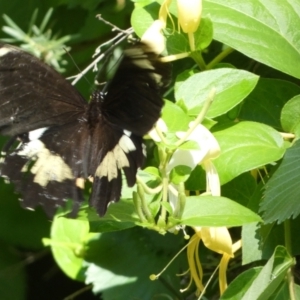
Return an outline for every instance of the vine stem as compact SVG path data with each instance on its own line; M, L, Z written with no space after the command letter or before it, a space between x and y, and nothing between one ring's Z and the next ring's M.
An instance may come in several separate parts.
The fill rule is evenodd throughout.
M215 57L211 62L206 65L206 69L208 70L212 69L215 65L221 61L230 54L234 51L234 49L229 47L230 48L227 48Z
M163 180L162 178L163 186L162 203L166 203L168 200L168 178L166 174L163 174ZM166 225L166 221L167 213L166 209L163 204L162 206L161 204L161 210L158 222L160 226L164 226Z
M291 223L289 219L288 219L284 221L284 228L285 246L289 254L290 253L291 255L292 252L291 239ZM292 300L296 300L296 297L294 287L295 286L294 281L294 277L292 272L292 268L290 267L287 273L287 277L290 299Z
M193 51L195 52L191 52L190 57L194 59L197 64L202 71L207 69L207 67L200 51Z
M290 299L292 300L296 300L296 297L294 287L294 277L292 273L292 269L290 267L287 273L287 277L289 290Z
M194 130L197 126L199 124L203 121L204 118L214 99L216 92L215 88L212 88L210 92L208 97L205 101L203 105L202 109L196 119L193 123L193 124L188 130L182 138L176 142L176 147L179 147L182 143L186 141L189 136Z

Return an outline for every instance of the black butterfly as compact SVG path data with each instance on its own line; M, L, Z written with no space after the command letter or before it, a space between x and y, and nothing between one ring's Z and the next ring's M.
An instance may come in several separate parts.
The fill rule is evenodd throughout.
M11 45L0 44L0 134L12 137L1 151L0 174L14 183L17 191L23 195L22 206L31 209L41 204L49 216L53 215L58 207L64 205L67 199L73 199L73 212L78 210L79 205L83 200L83 182L88 177L93 182L90 203L100 215L104 215L109 201L118 201L121 195L122 181L121 170L124 171L128 186L135 185L137 169L142 166L145 154L141 137L150 130L159 117L163 103L160 90L167 84L169 77L169 66L159 61L158 57L145 44L139 43L124 51L119 67L113 78L104 91L94 91L88 104L70 83L50 67L31 55ZM20 141L19 147L15 148L15 141Z

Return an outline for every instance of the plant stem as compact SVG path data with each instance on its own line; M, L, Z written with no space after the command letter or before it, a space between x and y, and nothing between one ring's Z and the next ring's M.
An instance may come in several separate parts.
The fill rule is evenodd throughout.
M137 184L137 190L139 199L140 197L141 203L141 207L144 214L144 215L148 221L149 222L153 224L155 223L154 219L148 207L145 197L143 186L141 184Z
M288 272L287 273L287 279L288 283L289 291L290 300L296 300L296 297L294 287L295 286L294 283L294 277L292 272L292 268L289 268Z
M197 126L199 124L202 122L208 110L214 99L215 93L216 95L216 90L213 88L210 92L210 93L207 99L206 99L200 112L193 124L188 130L185 134L180 140L176 142L176 146L179 147L182 143L186 141L186 140L189 136L194 130Z
M157 127L157 123L154 128L155 128L156 132L161 140L163 142L161 143L167 144L167 142L163 134L163 133L159 127L158 125Z
M291 255L292 251L291 238L291 223L289 219L288 219L284 221L284 232L285 242L285 246L289 254L290 253ZM295 286L294 281L294 277L292 272L292 268L289 268L288 272L287 273L287 278L289 290L290 299L292 300L296 300L295 292L294 287Z
M137 179L137 183L141 185L146 193L150 195L158 194L162 189L162 185L161 184L154 188L150 188L146 183L144 183L142 179L137 175L136 177Z
M133 194L133 200L135 207L137 213L142 223L146 223L147 221L146 217L144 215L142 208L141 199L139 197L138 193L134 191Z
M168 178L164 171L163 173L162 171L163 178L162 180L163 184L162 199L162 203L168 201ZM158 225L161 229L161 227L165 227L166 225L167 211L163 204L162 206L161 204L161 210L160 215L158 221Z
M290 220L288 219L284 221L284 234L285 242L285 246L288 252L291 254L292 250L291 243L291 235Z
M207 70L207 66L204 61L202 55L200 51L195 51L190 54L190 57L194 59L198 66L199 66L200 70Z
M189 43L191 51L195 51L195 45L194 34L190 32L188 34Z
M221 61L231 53L235 50L234 49L229 47L227 48L216 56L210 63L206 65L206 69L208 70L212 69L215 65Z

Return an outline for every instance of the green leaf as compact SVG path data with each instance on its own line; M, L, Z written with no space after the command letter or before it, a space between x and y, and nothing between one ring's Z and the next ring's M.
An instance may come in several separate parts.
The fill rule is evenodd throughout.
M192 170L190 167L184 165L180 165L173 168L170 174L170 179L172 183L177 184L182 183L180 182L185 182L188 178Z
M83 258L85 249L86 242L89 236L89 223L86 221L72 219L68 219L63 217L56 217L52 223L51 234L51 239L43 239L44 245L50 245L54 257L57 263L60 267L67 275L73 279L84 280Z
M107 212L104 217L99 217L95 211L90 209L88 218L90 223L90 228L91 232L105 232L116 231L126 229L135 226L140 220L135 211L135 209L132 198L128 200L126 199L122 199L116 203L111 203L108 207Z
M182 216L181 220L179 221L181 225L196 226L240 226L244 224L253 222L257 222L261 221L259 216L243 206L231 200L224 197L206 196L192 196L186 198L186 202L185 209ZM179 220L171 220L175 223Z
M152 0L134 0L131 2L134 2L135 7L142 7L150 4L154 1Z
M297 140L293 146L287 150L282 162L279 167L267 183L266 186L264 201L262 202L260 211L263 211L263 218L266 223L277 221L280 223L289 218L298 216L300 212L300 204L299 200L300 188L299 181L300 183L300 140Z
M203 0L203 16L209 15L213 22L214 28L214 38L219 41L231 47L256 60L295 77L300 78L300 70L298 66L300 58L300 41L297 30L291 30L291 28L300 28L300 8L297 1L290 0L286 1L278 0L258 0L238 1L232 0L228 1L218 0Z
M22 32L22 30L8 15L4 14L3 13L2 17L6 23L8 25L9 25L10 28L13 28L18 31ZM25 35L25 32L22 33Z
M243 225L242 230L242 242L243 246L242 259L242 264L244 265L261 259L262 257L261 242L259 233L260 225L259 223L250 223L252 224L247 224Z
M211 19L206 17L207 18L202 17L201 20L200 25L194 34L195 42L195 46L196 50L202 50L208 47L211 43L213 39L213 25Z
M161 280L150 281L149 276L152 274L157 274L183 246L183 240L182 236L168 233L164 236L152 231L136 227L121 232L105 233L98 236L98 238L90 241L86 259L88 266L86 284L93 283L93 291L96 293L102 292L102 299L109 299L119 300L128 299L160 299L159 295L163 294L171 299L180 299L181 295L176 287L180 286L180 279L176 274L180 272L180 268L186 269L186 264L182 265L182 258L185 262L186 257L184 253L175 260L173 262L162 275L162 280L167 284L161 284ZM170 293L169 286L175 287Z
M166 47L164 54L166 55L171 54L176 54L183 53L191 51L190 50L188 39L186 35L180 34L180 33L172 30L172 34L167 34Z
M189 128L188 126L191 120L192 120L184 111L184 110L177 105L171 102L166 100L162 112L162 117L166 124L169 132L185 131Z
M291 257L283 246L278 246L272 256L267 263L263 268L256 268L245 272L238 276L230 285L223 295L222 294L221 300L254 300L252 299L263 300L268 299L274 292L283 282L285 279L286 274L288 270L294 263L294 259Z
M259 240L259 249L261 252L260 259L259 256L257 260L264 259L269 259L273 252L275 247L278 245L282 245L286 243L285 236L288 228L290 233L289 233L292 238L290 240L290 253L292 256L296 256L300 254L300 239L299 234L300 215L295 219L289 220L285 223L275 224L277 223L266 224L262 223L260 227L255 233L255 237ZM252 244L254 246L257 242ZM248 250L251 251L251 249Z
M289 288L288 281L284 281L276 291L268 300L281 300L290 299L290 293ZM300 299L300 286L295 284L294 284L293 288L294 288L295 295L295 299Z
M206 173L203 168L199 165L197 165L191 173L189 178L188 179L185 183L185 186L187 190L192 191L196 191L205 190L206 188Z
M281 118L280 118L282 126L285 131L291 133L295 133L299 138L300 132L300 95L296 96L286 103L282 110L281 114Z
M175 93L176 93L179 88L187 79L195 74L198 74L199 72L192 68L193 69L187 69L180 73L176 76L176 79L174 87ZM178 100L180 101L177 101L177 105L179 105L179 106L183 103L185 110L187 110L185 105L183 101L182 100Z
M13 248L10 244L6 244L2 241L0 244L1 251L0 252L0 299L7 300L13 299L14 300L23 300L27 299L26 292L28 285L25 271L23 258L21 257L20 252Z
M227 68L223 69L219 69L207 71L195 74L189 77L186 81L181 84L175 94L176 101L183 100L187 108L190 115L198 115L203 105L213 88L217 91L213 102L206 115L206 117L211 118L224 114L242 101L254 88L258 80L258 76L246 71Z
M197 142L193 140L188 140L190 141L187 141L182 144L178 147L178 149L190 151L191 150L201 150L198 142Z
M247 224L243 225L242 230L243 251L242 252L242 264L244 265L251 262L259 260L263 258L268 258L272 255L273 251L276 246L272 247L271 253L267 253L266 257L263 254L263 249L265 246L262 240L261 228L265 225L257 223ZM256 213L258 212L260 203L262 198L263 192L262 192L264 184L262 180L260 183L256 185L256 189L253 192L247 204L247 207Z
M167 35L166 40L166 48L165 55L171 54L174 55L183 53L190 52L190 47L187 35L174 31L172 27ZM202 18L200 25L194 33L195 45L196 50L202 50L208 47L212 41L213 35L212 21L208 18ZM177 21L174 17L175 23Z
M165 208L167 212L171 215L173 214L173 209L170 203L168 202L163 202L162 201L161 206ZM152 226L153 228L153 225Z
M262 271L263 267L257 267L250 269L238 275L230 284L221 297L220 300L241 300L246 291L250 288L253 282L257 277L261 271Z
M144 181L150 180L153 179L161 179L161 176L159 171L158 168L151 166L149 167L148 167L143 170L138 170L138 174L141 178L145 179Z
M298 94L300 94L300 87L293 83L284 80L272 79L260 78L255 88L245 100L243 104L240 112L239 119L260 122L266 124L275 128L279 130L282 130L280 119L281 110L285 103L293 97Z
M290 256L286 249L282 246L277 246L273 255L268 261L260 273L254 281L250 289L246 293L242 299L248 300L253 299L263 300L267 299L271 296L278 286L282 284L285 279L287 272L295 263L294 259Z
M220 145L221 153L219 157L214 160L214 162L219 174L221 183L223 184L245 172L260 167L278 160L282 157L285 152L285 144L283 139L277 131L266 125L258 123L245 121L237 124L228 128L214 133L214 135Z
M257 186L256 181L253 176L249 173L243 173L229 182L222 186L222 196L229 198L237 202L242 205L247 206Z
M137 6L133 11L131 15L131 21L132 27L133 27L136 34L140 37L152 23L154 20L158 18L158 14L160 7L159 3L155 2L152 2L145 7Z
M26 38L26 34L24 32L20 31L18 31L18 30L11 27L5 26L3 26L2 30L7 34L14 38L13 42L24 39L25 36Z
M36 250L44 248L41 241L42 237L49 236L50 232L50 224L44 212L39 208L35 211L26 210L21 207L18 198L14 191L13 185L9 184L5 184L2 178L0 178L0 201L0 240L5 241L22 248Z

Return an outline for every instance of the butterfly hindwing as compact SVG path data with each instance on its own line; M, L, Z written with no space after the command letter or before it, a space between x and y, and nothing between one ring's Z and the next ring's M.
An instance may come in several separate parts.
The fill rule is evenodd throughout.
M104 215L109 202L120 200L122 185L122 171L124 172L128 185L132 187L135 183L137 169L142 166L145 155L141 138L154 124L158 118L163 104L160 94L162 87L169 77L169 66L165 67L149 49L141 43L126 50L114 77L104 91L95 91L92 95L91 100L88 104L75 89L60 75L34 57L15 47L0 44L0 133L12 137L3 151L0 160L0 175L14 183L17 191L21 193L23 207L34 208L40 204L51 217L58 206L63 206L68 198L74 201L73 212L78 210L79 205L84 199L83 189L85 180L92 180L92 189L90 197L90 203L100 215Z
M4 161L0 164L1 168L1 175L13 182L17 191L21 193L22 197L22 206L28 208L34 208L38 205L42 206L49 216L53 215L59 206L64 206L68 199L74 199L74 211L78 208L78 204L83 201L83 191L76 184L77 179L76 175L80 173L80 167L76 167L76 163L80 158L79 147L74 147L76 141L70 132L71 126L67 126L51 128L45 128L41 136L37 135L37 130L29 132L27 140L23 141L16 149L11 150L5 157ZM72 124L77 130L76 124Z

